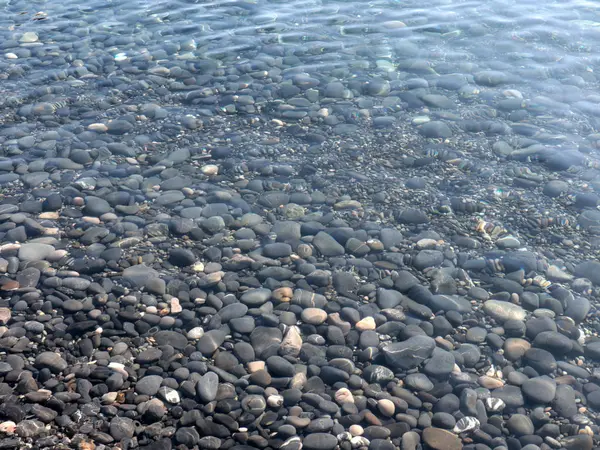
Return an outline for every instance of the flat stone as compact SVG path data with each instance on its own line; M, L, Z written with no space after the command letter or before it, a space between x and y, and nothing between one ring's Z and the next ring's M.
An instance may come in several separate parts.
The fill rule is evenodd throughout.
M307 308L302 311L301 316L302 321L309 324L314 325L319 325L325 322L327 318L327 312L319 308Z
M554 399L556 391L556 382L551 378L547 376L541 376L532 378L524 382L521 388L526 397L533 402L537 404L545 404L549 403Z
M53 352L43 352L36 356L35 362L35 366L39 369L47 368L54 373L60 373L68 367L68 363L62 358L60 354Z
M303 448L307 450L332 450L337 447L338 442L336 437L331 434L327 433L312 433L305 437L303 441Z
M110 433L113 438L118 441L127 438L132 438L135 432L135 425L132 419L125 417L114 417L110 423Z
M386 346L382 350L388 363L394 368L407 370L412 369L420 365L423 361L431 356L436 346L435 342L432 338L425 336L418 335L410 338L405 341L390 344Z
M163 381L163 377L156 375L149 375L140 379L136 384L135 389L138 394L152 396L157 394L161 385Z
M153 335L153 337L158 346L169 345L178 350L182 350L188 345L188 340L186 336L178 332L165 330L162 330Z
M463 445L459 437L450 431L439 428L429 427L423 430L422 437L423 441L432 449L437 450L463 450Z
M55 249L52 245L40 243L26 243L21 245L18 252L18 256L20 260L25 261L38 261L46 259L49 256L54 253Z
M136 287L144 287L151 278L155 278L159 277L159 273L154 269L143 264L138 264L127 268L123 271L122 276Z
M483 305L483 309L485 313L501 323L505 322L508 320L524 320L526 316L526 311L520 306L507 302L495 300L488 300Z
M340 256L344 255L345 251L344 247L335 240L332 236L325 232L321 231L320 230L314 238L312 243L323 256L329 257L336 256Z
M209 330L201 337L199 339L196 347L203 355L207 356L211 356L217 349L225 341L226 337L226 333L222 330Z
M208 403L212 401L216 398L217 393L219 384L219 379L217 374L213 372L208 372L201 377L196 386L197 395L200 401L204 403Z

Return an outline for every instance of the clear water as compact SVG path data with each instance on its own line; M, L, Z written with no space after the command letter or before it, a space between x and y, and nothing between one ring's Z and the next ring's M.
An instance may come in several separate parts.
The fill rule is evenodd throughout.
M378 212L385 217L391 207L413 205L447 213L454 195L465 201L505 204L489 213L514 222L514 228L525 236L530 225L548 217L552 223L575 224L584 208L573 206L576 195L598 190L600 96L598 89L600 26L600 3L580 1L367 1L138 1L124 0L83 2L65 1L1 1L0 30L0 117L5 127L24 126L32 135L51 128L81 132L92 123L105 122L148 102L166 109L166 117L154 121L150 140L167 145L186 138L212 141L208 126L215 117L231 124L240 119L270 126L269 136L253 143L250 156L265 156L282 161L313 160L318 172L331 179L339 172L338 192L366 202L379 192L385 199ZM545 183L553 179L567 180L571 197L556 200L540 195ZM10 132L4 132L2 152L7 159L21 155ZM205 131L172 128L190 115L206 123ZM295 153L269 149L283 135L299 146ZM430 136L423 130L429 120L444 123L451 133ZM426 190L408 191L403 186L412 177L426 178ZM149 143L135 137L136 129L122 139L147 150ZM594 215L585 225L592 232L600 222ZM49 115L35 110L49 105ZM422 159L433 158L435 165L425 164ZM468 209L459 203L454 212Z

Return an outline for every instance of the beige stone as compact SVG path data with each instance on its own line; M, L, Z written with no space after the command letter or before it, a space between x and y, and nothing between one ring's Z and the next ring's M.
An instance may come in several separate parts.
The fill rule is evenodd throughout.
M265 362L263 361L252 361L247 364L249 373L253 373L257 372L260 370L264 370L265 368Z
M335 399L338 404L350 403L354 403L354 399L353 395L349 389L345 388L341 388L336 391L336 392L334 396Z
M395 405L391 400L387 399L380 399L377 403L378 410L382 413L381 414L387 417L393 417L393 416L395 412Z
M356 329L360 331L373 330L375 330L376 327L376 323L373 317L366 317L356 323Z

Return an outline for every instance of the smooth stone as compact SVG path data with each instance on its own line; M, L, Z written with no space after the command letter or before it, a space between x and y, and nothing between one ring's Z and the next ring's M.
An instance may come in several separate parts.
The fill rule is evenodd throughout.
M543 404L549 403L554 399L556 391L556 382L551 378L547 376L541 376L539 377L532 378L524 382L521 388L526 397L534 403Z
M213 372L208 372L201 377L196 385L197 394L200 401L204 403L208 403L212 401L216 398L218 390L219 382L219 378L217 374Z
M420 134L427 138L441 138L445 139L452 136L452 132L448 126L444 122L438 121L430 121L420 126L419 130Z
M196 262L196 258L192 251L187 249L179 248L172 248L169 253L169 262L175 266L180 267L184 267L192 265Z
M118 441L128 438L133 438L135 431L135 425L132 419L125 417L114 417L110 423L110 433L113 438Z
M182 350L188 345L188 340L186 336L180 333L175 331L162 330L153 335L153 337L158 346L169 345L178 350Z
M18 256L21 261L37 261L44 260L55 252L55 248L51 245L42 243L25 243L20 246L18 253Z
M427 268L432 267L438 266L442 264L444 260L444 256L442 252L437 250L421 250L414 258L412 263L415 268L419 270L423 270Z
M145 395L153 396L157 394L161 385L163 381L163 377L156 375L149 375L141 378L135 385L135 389L138 394Z
M145 286L150 279L159 277L159 273L154 269L143 264L139 264L137 265L131 266L125 269L122 274L123 278L124 278L135 286L140 288Z
M68 363L62 358L60 354L53 352L42 352L36 356L34 365L40 369L48 368L52 373L59 373L63 371L68 368Z
M252 289L245 292L240 298L240 302L246 305L251 308L255 307L259 307L269 300L271 298L272 292L270 289L260 288L258 289Z
M535 431L534 425L529 417L522 414L513 414L509 419L506 424L509 431L513 434L519 437L522 436L532 435Z
M418 335L410 338L405 341L390 344L384 347L382 350L388 363L392 367L396 369L402 369L406 370L415 368L425 360L431 356L436 346L435 342L432 338L425 336Z
M575 266L574 271L575 276L589 279L592 283L596 285L600 285L600 262L596 261L585 261Z
M483 309L485 313L500 322L505 322L508 320L524 320L526 316L526 311L521 307L511 303L495 300L488 300L483 305Z
M302 321L309 324L314 325L319 325L325 322L327 318L327 312L319 308L307 308L302 311L301 316Z
M226 338L226 333L222 330L209 330L201 337L199 339L196 347L202 354L208 357L212 355L224 342Z
M302 443L304 449L309 450L332 450L337 447L338 442L336 437L331 434L327 433L313 433L305 436Z
M340 244L329 234L320 230L315 236L312 243L323 256L327 257L340 256L344 255L345 251L344 247Z
M422 437L423 441L433 450L459 450L463 449L463 445L459 437L449 431L442 429L433 427L429 427L423 430Z

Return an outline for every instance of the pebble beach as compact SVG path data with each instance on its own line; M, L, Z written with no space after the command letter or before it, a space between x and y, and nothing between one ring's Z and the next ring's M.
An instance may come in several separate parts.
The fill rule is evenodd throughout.
M0 450L600 450L600 78L600 7L590 2L467 2L434 0L428 8L416 1L196 1L28 2L0 1Z

